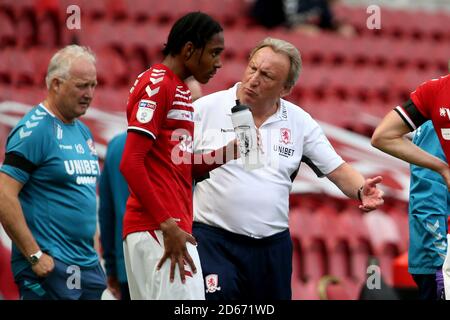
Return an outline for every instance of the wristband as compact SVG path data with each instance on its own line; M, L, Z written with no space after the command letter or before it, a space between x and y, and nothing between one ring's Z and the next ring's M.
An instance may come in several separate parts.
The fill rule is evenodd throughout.
M357 194L357 196L360 202L361 201L362 203L362 195L361 195L363 188L363 186L362 186L358 189Z

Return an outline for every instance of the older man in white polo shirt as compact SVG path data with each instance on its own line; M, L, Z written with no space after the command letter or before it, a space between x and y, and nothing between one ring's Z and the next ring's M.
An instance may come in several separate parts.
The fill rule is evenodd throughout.
M241 159L233 160L214 170L197 182L194 192L194 235L198 241L198 248L204 277L205 277L206 300L262 299L291 299L292 245L288 227L289 195L293 181L303 160L320 176L327 176L347 197L361 200L360 208L365 211L373 210L383 203L382 192L375 185L381 181L381 177L366 180L337 154L316 122L303 109L281 98L290 93L298 78L301 67L300 52L291 44L280 39L265 38L252 52L241 82L229 89L208 95L195 102L194 152L203 153L217 149L235 138L230 115L236 100L250 107L259 134L264 163L264 167L250 171L245 171Z

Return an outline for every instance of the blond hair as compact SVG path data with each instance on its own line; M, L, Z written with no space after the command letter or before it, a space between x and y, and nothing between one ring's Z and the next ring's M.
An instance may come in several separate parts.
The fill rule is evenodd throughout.
M51 82L54 78L67 78L69 74L69 71L74 60L78 58L84 58L95 64L96 60L95 56L91 50L87 47L76 45L68 45L57 52L53 55L48 66L46 78L45 79L47 88L50 88Z
M285 55L289 58L290 62L290 67L288 75L286 82L286 87L290 88L294 86L298 79L301 71L302 66L302 62L300 54L296 47L290 43L286 41L280 39L268 37L263 40L254 48L250 54L250 60L257 51L265 47L270 47L273 51L277 53L281 53Z

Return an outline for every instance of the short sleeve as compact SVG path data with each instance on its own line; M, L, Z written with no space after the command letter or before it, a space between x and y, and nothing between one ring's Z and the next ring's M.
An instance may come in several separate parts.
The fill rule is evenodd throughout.
M344 163L343 159L338 155L316 121L309 117L305 121L306 132L305 133L302 162L307 163L320 178L328 174Z
M425 118L430 119L431 117L431 111L434 104L434 100L435 96L441 85L442 78L440 79L433 79L429 81L423 83L416 88L416 90L411 93L410 98L419 111Z
M131 113L128 122L128 131L135 131L146 134L155 139L156 139L169 110L168 92L169 90L166 80L167 76L162 81L155 84L149 83L143 86L143 90L140 90L134 98L129 100L133 102ZM145 81L142 77L140 81Z
M3 165L0 170L20 182L25 183L27 182L33 170L41 164L45 159L51 144L49 137L49 133L54 128L48 128L45 122L33 122L27 121L14 128L7 140L5 160Z

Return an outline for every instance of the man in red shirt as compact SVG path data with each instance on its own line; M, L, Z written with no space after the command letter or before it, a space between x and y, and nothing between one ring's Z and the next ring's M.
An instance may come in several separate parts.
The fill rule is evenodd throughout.
M422 84L414 91L411 93L410 98L407 102L388 113L376 129L372 137L372 145L377 148L393 156L413 164L434 170L442 175L448 187L450 188L450 169L447 163L430 154L413 144L410 140L403 137L408 132L413 131L427 120L432 120L435 129L447 159L450 159L450 74L437 79L433 79Z
M184 80L191 76L201 83L207 83L221 66L220 55L224 48L223 30L220 24L204 13L194 12L183 16L173 25L163 52L165 57L162 63L155 65L139 75L130 92L127 108L128 133L120 169L127 181L131 192L128 200L123 224L124 252L131 299L204 299L204 290L200 264L196 247L196 242L192 234L192 178L218 166L193 165L193 109L191 101L191 94ZM226 154L227 148L225 147L209 155L223 160ZM235 150L235 144L228 144L228 150Z
M405 134L416 129L426 121L431 120L447 160L450 159L450 74L437 79L433 79L422 84L414 91L411 93L410 98L403 106L398 106L392 111L388 113L376 129L372 137L372 145L381 150L393 156L415 165L431 169L437 172L443 177L448 189L450 189L450 169L448 164L444 161L435 156L424 151L408 139L404 138ZM447 255L442 269L443 273L443 277L439 275L436 279L437 288L441 290L443 281L446 289L446 297L450 297L450 254L447 247ZM431 209L433 206L433 202L429 203Z

